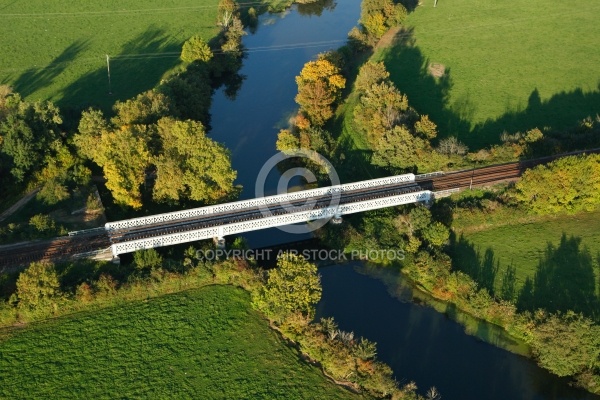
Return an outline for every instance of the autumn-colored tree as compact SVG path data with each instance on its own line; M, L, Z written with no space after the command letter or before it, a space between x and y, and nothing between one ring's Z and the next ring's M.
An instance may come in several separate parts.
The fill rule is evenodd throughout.
M354 110L354 117L356 125L366 133L370 144L373 148L377 148L385 132L391 130L399 123L402 116L408 109L408 99L390 82L384 81L384 82L373 84L360 99L359 103Z
M340 73L339 68L329 61L321 58L320 60L308 62L301 71L300 75L295 78L298 86L298 94L295 99L307 116L313 125L321 126L329 119L333 116L333 105L339 99L342 90L345 86L345 79Z
M374 39L378 39L390 28L401 24L407 15L406 8L400 3L395 4L394 0L363 0L361 4L361 16L360 21L362 26L368 35Z
M50 151L44 162L45 166L36 175L36 180L44 183L37 197L47 204L53 204L66 199L70 196L69 187L80 187L88 184L91 178L91 172L87 167L83 166L81 161L72 150L65 145L60 140L56 140L49 145Z
M153 159L157 172L153 195L155 199L160 201L187 198L198 201L214 202L231 193L233 189L233 183L237 174L231 167L230 155L227 149L206 136L204 127L201 123L190 120L184 121L178 121L171 118L163 118L158 122L157 131L162 144L162 151Z
M140 187L144 182L146 175L146 170L151 156L148 147L149 136L148 127L141 125L133 125L131 126L124 126L120 129L103 131L99 136L93 136L80 134L76 136L74 140L80 151L87 157L103 168L104 175L107 180L106 186L111 192L116 203L136 208L142 207Z
M196 35L187 40L182 47L182 51L180 57L182 61L190 63L196 61L203 62L207 62L211 60L213 56L213 54L210 48L204 39L200 36Z
M427 115L422 115L418 121L414 125L415 133L419 135L428 140L434 139L437 135L437 125L432 121L431 121Z
M117 127L121 127L125 125L142 124L150 124L154 123L164 116L171 115L171 102L169 98L162 93L154 90L150 90L124 102L117 101L113 108L117 115L110 121Z
M291 153L297 151L300 147L300 143L298 135L293 133L290 129L282 129L278 134L276 145L276 150L286 153Z
M355 90L361 92L365 92L371 89L374 84L379 84L388 79L390 75L385 66L383 62L379 62L367 61L360 69L357 77L355 83Z
M53 300L60 296L60 286L57 274L53 264L42 262L34 262L24 271L20 274L16 284L17 288L16 295L19 307L34 309L47 305Z
M557 213L562 211L573 212L584 210L593 210L600 202L600 155L594 154L586 156L573 156L561 158L547 165L541 165L526 171L519 182L515 186L515 198L536 214L546 214Z

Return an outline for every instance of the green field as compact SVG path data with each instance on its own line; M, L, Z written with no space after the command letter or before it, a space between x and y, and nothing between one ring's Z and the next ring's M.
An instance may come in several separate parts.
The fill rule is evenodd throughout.
M2 378L0 398L141 398L254 399L312 399L317 398L338 399L358 397L327 381L320 370L299 359L297 352L286 346L257 313L250 309L248 293L228 286L212 286L206 288L163 297L143 302L33 325L22 329L4 330L0 350L0 374Z
M177 64L182 43L196 33L208 40L217 33L216 21L218 0L168 0L136 0L92 2L58 0L50 1L32 0L25 2L9 0L0 0L0 83L12 85L15 90L30 99L49 99L58 103L60 107L95 105L109 107L118 99L127 99L155 86L165 72ZM111 58L112 95L108 94L108 84L106 58L107 53Z
M539 299L539 303L551 305L552 301L565 296L570 298L571 305L585 309L593 303L585 303L600 295L600 270L597 265L600 261L600 210L590 213L581 213L574 215L564 215L553 218L540 219L540 221L520 224L510 224L471 232L467 229L453 250L454 254L453 259L457 266L473 275L479 276L478 280L481 285L494 288L495 293L500 293L507 266L511 265L515 270L514 278L516 299L527 278L533 279L536 273L547 273L551 270L551 276L547 276L549 292ZM550 264L559 266L553 269L540 268L540 260L546 258L546 251L550 242L554 248L550 253L550 263L546 262L544 267ZM568 241L572 236L580 242L578 248ZM584 248L588 249L591 262L591 269L586 261L587 257ZM561 237L566 234L567 242L561 246Z
M499 1L491 0L439 0L437 8L433 7L433 0L423 0L405 22L411 32L400 35L398 45L383 51L375 57L384 59L400 89L407 94L411 105L420 113L429 114L440 127L444 135L456 135L473 149L496 141L504 130L511 132L537 127L570 127L586 116L600 112L600 53L598 49L600 4L582 0L565 2L534 0ZM447 78L434 79L426 69L430 63L444 64Z

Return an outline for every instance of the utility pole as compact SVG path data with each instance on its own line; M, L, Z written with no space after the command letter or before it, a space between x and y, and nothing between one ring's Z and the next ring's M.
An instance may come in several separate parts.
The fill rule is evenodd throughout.
M106 54L107 67L108 81L109 92L107 93L110 95L112 95L111 83L110 70L110 59L108 54Z

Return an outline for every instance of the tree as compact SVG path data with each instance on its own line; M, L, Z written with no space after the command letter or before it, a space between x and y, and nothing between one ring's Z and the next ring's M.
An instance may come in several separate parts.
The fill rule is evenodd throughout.
M60 286L57 274L53 264L42 262L33 262L26 270L20 274L16 284L17 288L16 293L19 307L34 309L47 305L53 300L60 296Z
M425 168L430 163L431 147L428 142L420 138L414 137L405 127L397 126L390 130L385 130L374 147L374 152L371 162L375 165L387 168L393 171L406 170L411 170Z
M106 186L111 192L116 203L136 208L142 207L140 187L144 182L146 177L146 170L151 156L148 147L149 136L147 127L140 125L131 125L112 131L103 131L98 137L80 134L76 136L75 142L81 153L103 168L104 175L107 180Z
M449 230L446 226L439 222L433 222L425 228L421 232L423 239L427 241L431 246L436 247L441 247L447 243L449 238Z
M322 290L316 265L310 263L300 256L286 253L278 259L277 268L269 270L267 283L255 295L253 303L271 319L281 322L294 313L300 313L307 317L312 318L314 314L314 308L320 299Z
M364 0L361 4L361 15L360 22L367 34L375 39L379 39L389 28L399 25L406 18L407 12L405 7L401 3L396 4L391 0Z
M218 6L218 24L225 28L229 26L232 21L234 16L237 16L239 8L239 5L233 0L220 0Z
M163 261L162 257L156 250L152 248L153 249L145 249L136 251L133 256L134 260L133 264L137 270L149 270L156 269L162 267Z
M191 64L185 72L169 78L161 83L160 90L172 100L173 107L177 112L178 116L183 119L190 119L202 122L207 125L209 118L209 112L213 90L210 84L209 69L204 65Z
M297 151L300 147L300 141L297 135L288 129L281 129L278 135L276 146L276 150L284 152L293 152Z
M112 119L112 123L117 127L121 127L126 125L141 124L148 125L156 122L160 118L171 114L171 103L169 98L162 93L154 90L150 90L124 102L117 101L113 108L117 116Z
M76 186L83 186L88 184L91 178L91 171L83 165L81 160L76 156L72 150L65 145L59 139L49 145L49 153L44 161L45 166L36 175L36 181L45 183L36 197L51 205L66 199L70 196L69 187Z
M362 337L361 337L359 342L357 344L354 349L354 355L359 358L366 361L367 360L375 358L377 353L376 348L376 343L368 340Z
M231 167L230 155L227 149L206 136L204 127L201 123L190 120L184 121L177 121L171 118L163 118L158 122L157 131L162 144L162 151L153 159L157 172L153 195L155 199L160 201L187 198L197 201L213 202L226 196L233 191L233 183L237 174Z
M32 216L29 221L29 225L39 232L44 233L42 232L54 231L56 225L54 220L48 215L41 214L37 214Z
M409 234L413 235L424 230L427 226L431 224L431 218L432 216L430 210L424 206L418 205L409 212L409 216L408 220L409 224Z
M204 62L208 62L213 58L213 54L210 48L204 39L200 36L196 35L187 40L182 47L182 51L180 57L182 61L190 63L195 61Z
M387 80L390 75L385 66L384 62L377 62L369 61L360 68L355 84L355 89L360 92L365 92L371 89L373 85L381 83Z
M339 99L342 90L345 86L345 79L340 73L339 68L329 61L321 58L320 60L308 62L301 71L300 75L295 78L298 86L298 94L295 99L312 123L317 126L321 126L329 119L333 116L333 104Z
M408 109L408 99L390 82L384 81L372 85L361 98L354 110L354 118L357 126L367 134L367 138L373 149L377 147L385 131L390 131L400 122L401 118Z
M444 154L449 156L452 155L457 155L461 156L465 155L468 151L468 147L457 139L456 137L453 136L440 140L437 150L439 153Z
M431 121L427 115L422 115L420 119L416 122L414 126L416 134L421 136L424 138L429 140L434 139L437 135L437 127L435 123Z
M586 156L571 156L561 158L547 165L541 165L526 171L519 182L515 186L515 198L535 214L549 214L563 211L574 212L585 210L593 210L600 202L600 155L594 154Z
M48 149L48 145L57 138L59 127L62 122L58 109L52 102L40 102L30 103L22 100L18 94L9 94L1 99L0 122L0 154L4 154L5 158L2 167L8 169L17 182L24 181L32 172L36 172L42 165Z
M600 366L600 326L596 325L590 320L572 312L561 314L548 315L544 312L537 312L535 320L536 324L532 332L531 343L533 352L541 366L560 376L571 376L588 369L593 369Z

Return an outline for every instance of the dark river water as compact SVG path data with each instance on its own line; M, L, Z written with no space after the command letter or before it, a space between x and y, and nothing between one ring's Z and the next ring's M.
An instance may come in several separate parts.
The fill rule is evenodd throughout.
M432 308L393 298L381 281L356 272L352 265L326 267L322 269L323 297L318 307L319 316L334 316L341 328L378 342L378 358L390 365L399 381L415 381L422 392L435 385L446 399L541 399L600 399L570 386L566 382L537 367L533 361L483 342L465 333L462 326ZM255 182L264 163L275 154L276 135L296 109L294 99L297 89L294 79L304 64L321 52L341 46L349 31L357 22L360 12L360 0L340 0L334 10L323 10L321 15L302 15L294 8L283 16L262 15L256 34L246 36L244 42L249 54L240 73L247 76L235 100L228 99L222 91L216 92L211 112L212 137L232 150L233 167L238 171L237 183L244 185L242 199L255 197ZM253 248L300 240L310 235L286 234L274 228L244 235ZM275 171L266 179L265 194L274 194L280 174Z

